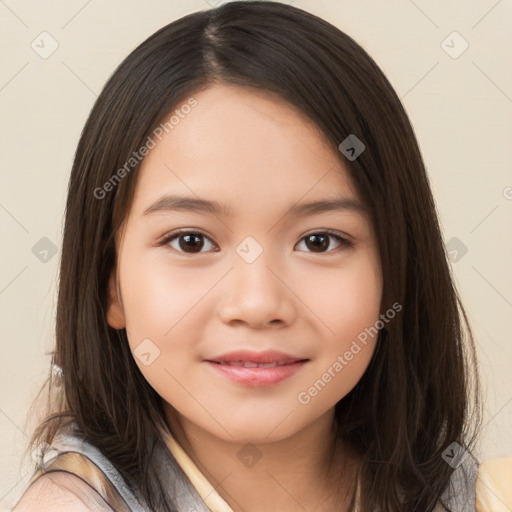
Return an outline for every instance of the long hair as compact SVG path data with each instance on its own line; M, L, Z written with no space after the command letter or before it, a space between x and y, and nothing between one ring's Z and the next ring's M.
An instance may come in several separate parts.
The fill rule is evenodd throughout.
M335 150L352 133L367 146L356 160L345 159L346 168L369 212L377 238L384 279L381 309L385 312L395 301L404 306L401 314L383 330L369 367L354 389L335 405L339 438L351 444L362 457L362 511L432 511L449 483L453 468L442 459L442 451L454 440L469 450L474 440L480 410L474 341L451 274L425 167L412 126L396 93L376 63L352 38L324 20L293 6L265 1L235 1L207 11L191 13L163 27L138 46L115 70L92 108L77 147L69 183L61 257L56 324L55 362L63 371L61 387L56 387L62 403L35 431L32 443L52 441L54 434L70 421L113 462L132 489L155 510L174 511L174 505L164 498L153 453L163 415L162 399L140 373L129 348L126 331L111 329L106 320L108 279L116 263L115 236L131 204L140 164L133 165L111 191L97 193L132 156L172 110L212 84L224 82L273 92L309 116Z

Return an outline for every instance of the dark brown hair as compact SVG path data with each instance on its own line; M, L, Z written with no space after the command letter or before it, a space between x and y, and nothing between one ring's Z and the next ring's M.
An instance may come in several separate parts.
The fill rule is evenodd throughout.
M401 314L382 331L371 364L355 388L335 405L339 437L352 445L363 457L362 511L431 511L448 486L453 469L440 457L444 449L454 441L469 449L474 441L479 407L475 352L471 332L452 279L425 168L413 130L399 98L378 66L353 39L326 21L292 6L266 1L236 1L210 10L189 14L163 27L137 47L117 68L99 96L86 123L77 148L70 179L65 218L57 311L55 363L62 369L61 406L36 431L32 440L51 442L55 433L67 422L73 420L86 438L111 460L134 491L156 510L174 510L174 505L163 501L162 487L152 455L163 414L162 399L144 378L134 361L124 329L114 330L106 321L108 279L116 263L115 235L130 207L137 180L138 165L100 200L94 195L141 146L169 112L197 92L219 81L273 92L305 113L321 130L334 149L351 133L361 139L367 148L357 159L345 162L356 189L369 211L379 245L384 283L381 311L386 311L395 301L404 306Z

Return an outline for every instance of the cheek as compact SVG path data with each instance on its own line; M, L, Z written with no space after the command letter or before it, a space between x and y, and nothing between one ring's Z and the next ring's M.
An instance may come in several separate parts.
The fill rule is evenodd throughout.
M311 397L316 396L322 392L323 397L317 402L335 403L346 395L357 383L364 373L374 352L378 336L376 325L379 318L382 289L382 281L379 267L373 253L369 253L363 258L353 260L353 264L335 271L323 271L316 273L314 287L309 287L307 304L320 320L318 324L324 334L320 337L321 341L316 350L317 363L314 369L314 378L308 383L311 387L304 390Z
M193 309L201 298L214 283L212 275L201 277L197 272L193 273L189 270L175 265L166 264L165 258L138 264L135 260L128 264L137 271L124 272L122 292L127 328L130 338L130 346L147 337L154 338L161 342L172 337L175 332L182 329L189 324L193 316Z
M345 343L358 335L362 330L375 324L379 316L382 291L382 283L380 272L372 253L363 257L353 259L350 263L337 269L317 267L309 270L308 279L304 279L297 292L311 311L318 318L322 331L326 334L322 337L328 341L330 346L336 347Z
M206 269L192 269L170 264L162 254L148 262L137 258L135 249L124 261L125 269L122 292L125 313L127 337L136 363L144 377L159 394L167 399L171 396L179 398L184 391L180 383L187 382L192 366L199 360L197 345L202 338L201 332L205 328L200 316L203 310L207 293L219 278ZM184 399L191 397L185 394Z

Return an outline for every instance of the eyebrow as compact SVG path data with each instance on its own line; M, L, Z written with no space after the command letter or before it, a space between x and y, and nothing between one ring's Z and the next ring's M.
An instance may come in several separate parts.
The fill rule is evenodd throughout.
M157 212L176 211L203 212L228 217L232 217L233 213L230 208L215 201L192 197L176 195L165 195L144 210L143 215L144 216ZM361 203L352 199L340 197L333 197L320 200L295 204L288 210L287 214L296 217L308 216L333 211L348 210L356 213L363 214L365 209Z

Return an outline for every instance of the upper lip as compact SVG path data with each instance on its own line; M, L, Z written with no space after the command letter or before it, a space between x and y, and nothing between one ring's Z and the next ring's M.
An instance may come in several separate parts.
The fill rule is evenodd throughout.
M279 351L271 350L260 352L245 350L238 350L221 355L207 360L207 361L218 362L236 362L240 361L245 362L261 363L262 364L269 363L286 364L306 360L306 358L298 357L293 356Z

